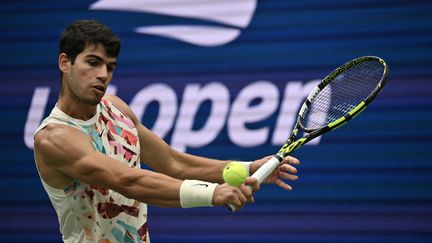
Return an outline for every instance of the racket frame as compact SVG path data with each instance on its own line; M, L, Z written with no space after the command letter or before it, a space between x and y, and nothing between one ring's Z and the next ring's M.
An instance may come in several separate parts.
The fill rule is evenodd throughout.
M275 155L258 169L251 177L256 178L260 184L272 173L287 156L299 148L304 144L317 137L325 133L336 129L342 126L365 110L368 106L380 92L386 82L388 76L389 70L388 66L384 60L376 56L364 56L352 60L342 65L325 77L307 97L300 108L294 127L290 136L285 143ZM313 100L317 97L319 93L337 77L349 69L366 61L377 61L381 63L384 68L383 74L378 84L368 97L362 101L345 115L321 128L315 129L308 129L302 125L301 121L304 117ZM236 207L232 205L227 205L227 208L231 211L235 211ZM300 129L303 131L303 137L296 139Z
M338 128L345 124L366 109L368 105L372 102L382 89L387 79L389 71L388 66L384 60L375 56L364 56L352 60L342 65L326 76L306 98L301 107L294 127L290 136L286 142L275 156L281 160L297 149L302 145L319 136L325 133ZM308 129L302 125L301 120L304 117L312 102L324 88L328 85L337 77L349 69L366 61L377 61L383 65L384 69L381 79L373 91L361 102L345 115L321 128L315 129ZM299 139L296 138L300 129L308 134Z

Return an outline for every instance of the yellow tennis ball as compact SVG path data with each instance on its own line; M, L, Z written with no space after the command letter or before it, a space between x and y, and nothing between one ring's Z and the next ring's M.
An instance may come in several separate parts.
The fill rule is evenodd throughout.
M223 171L223 178L225 182L232 186L238 187L239 186L245 182L247 176L247 172L244 166L239 162L229 162L225 167Z

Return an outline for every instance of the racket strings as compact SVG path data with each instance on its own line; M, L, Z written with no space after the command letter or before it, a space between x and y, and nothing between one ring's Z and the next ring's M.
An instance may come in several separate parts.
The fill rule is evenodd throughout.
M313 99L302 121L302 125L306 128L312 130L318 129L326 126L330 123L344 116L363 101L375 90L383 75L384 71L383 65L377 61L365 61L354 66L348 69L337 76Z

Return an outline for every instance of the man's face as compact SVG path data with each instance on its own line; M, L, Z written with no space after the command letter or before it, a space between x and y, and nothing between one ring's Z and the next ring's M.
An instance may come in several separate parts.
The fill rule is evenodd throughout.
M116 66L116 58L106 56L105 49L100 43L96 45L89 45L77 56L73 65L69 62L69 72L63 74L66 85L74 98L85 104L92 105L97 105L101 100L113 76L113 72Z

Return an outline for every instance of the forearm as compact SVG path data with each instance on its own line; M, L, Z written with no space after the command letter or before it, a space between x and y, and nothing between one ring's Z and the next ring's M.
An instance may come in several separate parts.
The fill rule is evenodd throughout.
M231 161L226 161L206 158L192 155L184 153L177 153L176 164L177 162L177 170L179 173L174 177L181 179L191 179L202 180L217 183L223 183L222 172L225 165Z
M156 171L182 180L187 179L193 179L207 181L209 182L222 183L222 172L224 167L229 161L210 159L179 152L173 149L166 143L142 125L138 123L137 127L140 135L141 152L140 157L141 161Z
M206 158L185 153L175 151L173 157L172 164L175 172L172 176L181 180L188 179L192 179L201 180L218 183L222 183L222 171L227 162L227 161Z
M183 181L178 179L173 178L166 175L146 170L138 169L134 169L136 171L130 175L123 177L119 185L119 192L130 198L136 199L138 201L161 207L180 207L180 188Z
M124 195L145 203L161 207L180 207L184 208L197 207L206 207L213 206L213 198L215 189L220 184L214 183L210 183L205 181L195 180L180 180L161 174L149 171L136 169L141 175L127 180L127 184L123 184ZM149 179L151 183L148 182Z

